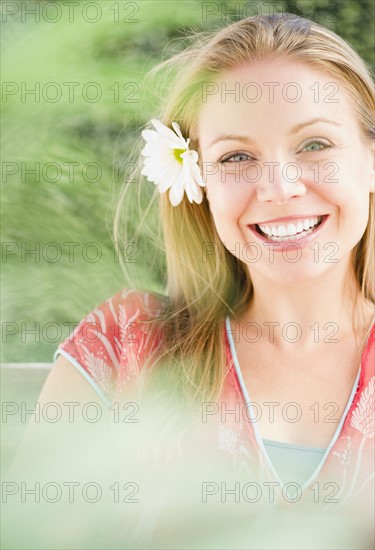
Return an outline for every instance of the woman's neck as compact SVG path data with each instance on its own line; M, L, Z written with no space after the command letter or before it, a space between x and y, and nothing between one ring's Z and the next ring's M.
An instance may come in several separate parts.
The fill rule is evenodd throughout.
M241 323L255 323L263 329L267 327L268 333L275 326L273 343L281 349L288 343L288 335L285 339L286 330L292 339L300 333L299 346L309 347L313 343L328 338L340 340L347 337L353 337L353 330L359 339L367 332L373 321L374 313L374 305L367 301L360 292L354 274L347 275L341 272L340 278L337 272L326 274L317 280L282 285L278 282L267 281L260 277L252 276L254 291L253 297L246 310L241 313L237 320Z

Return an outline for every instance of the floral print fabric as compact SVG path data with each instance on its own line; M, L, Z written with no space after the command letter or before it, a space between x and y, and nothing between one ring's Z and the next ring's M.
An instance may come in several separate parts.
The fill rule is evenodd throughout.
M147 358L150 365L162 342L162 334L155 329L151 331L136 321L158 318L163 308L164 296L125 288L91 311L78 325L67 339L59 345L54 358L61 353L71 360L91 382L93 386L107 403L115 401L131 382L142 383L142 370ZM374 480L375 368L374 348L375 324L369 336L362 358L357 387L352 402L340 429L333 439L317 469L306 484L310 486L317 480L326 479L338 485L336 497L340 496L340 502L347 502L361 495L363 491L370 491ZM224 423L218 422L214 437L216 447L233 459L236 469L253 468L265 479L274 480L275 475L255 435L252 425L244 420L243 415L236 419L234 415L229 415ZM227 333L223 322L223 339L225 343L228 369L220 401L227 409L235 407L236 403L242 407L246 405L234 366Z

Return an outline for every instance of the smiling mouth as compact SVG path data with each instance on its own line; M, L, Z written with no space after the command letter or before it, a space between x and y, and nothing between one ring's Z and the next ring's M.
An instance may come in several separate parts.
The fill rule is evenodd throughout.
M303 238L316 230L327 217L327 215L323 215L321 216L301 219L291 223L284 224L280 223L266 224L254 224L253 226L257 233L259 233L262 237L276 242L293 241Z

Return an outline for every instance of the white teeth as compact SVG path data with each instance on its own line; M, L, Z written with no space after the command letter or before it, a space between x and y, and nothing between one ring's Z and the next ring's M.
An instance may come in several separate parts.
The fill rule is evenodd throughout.
M286 225L257 225L265 235L272 237L277 237L281 238L289 236L295 236L306 232L321 222L322 218L320 215L320 217L301 219L294 223L290 223Z
M299 233L303 231L303 226L302 222L299 221L297 224L296 229L297 229L297 233Z
M289 236L297 234L297 230L295 225L293 224L288 224L287 229L287 235L289 235Z

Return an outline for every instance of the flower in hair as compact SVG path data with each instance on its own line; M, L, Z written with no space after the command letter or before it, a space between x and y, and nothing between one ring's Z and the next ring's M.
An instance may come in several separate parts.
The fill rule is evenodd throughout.
M141 173L158 186L159 192L163 193L169 189L169 198L173 206L177 206L182 201L185 191L190 202L201 203L203 198L202 189L205 185L198 164L198 152L189 149L190 138L186 139L183 137L178 123L172 122L173 131L158 120L151 119L152 124L157 131L148 129L142 131L142 135L147 143L141 152L145 159Z

